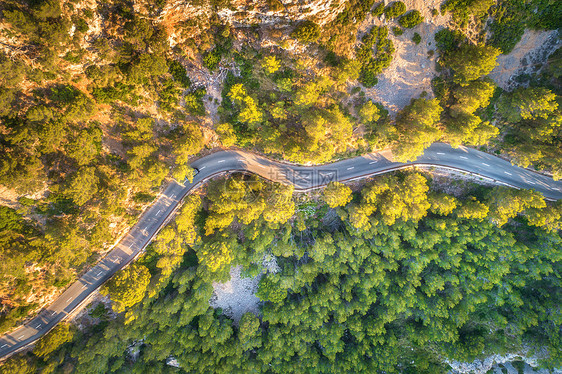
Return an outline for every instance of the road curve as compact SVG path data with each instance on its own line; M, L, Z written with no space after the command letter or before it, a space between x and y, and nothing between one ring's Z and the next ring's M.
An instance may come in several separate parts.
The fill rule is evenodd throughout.
M154 203L140 218L138 222L118 244L96 265L63 292L52 304L41 311L35 318L11 332L0 337L0 358L6 357L33 342L49 331L86 300L88 296L120 269L133 260L152 239L181 201L194 187L220 173L236 171L245 171L254 173L271 180L294 185L296 191L305 191L323 186L332 181L346 181L389 172L414 165L444 167L473 173L498 183L518 188L534 189L542 193L549 200L562 199L562 181L556 181L546 176L512 165L507 161L486 153L465 147L455 148L443 143L434 143L414 162L404 163L394 162L389 151L368 154L358 157L320 166L300 166L277 162L252 153L241 151L220 151L194 161L191 165L199 170L192 183L184 185L172 183L165 189Z

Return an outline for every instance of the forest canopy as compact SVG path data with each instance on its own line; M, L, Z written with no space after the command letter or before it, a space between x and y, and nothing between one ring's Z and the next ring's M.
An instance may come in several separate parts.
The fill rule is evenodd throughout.
M560 317L555 311L560 303L560 259L562 203L547 204L537 192L467 184L456 198L439 191L439 185L426 175L414 172L398 173L373 179L352 195L344 184L332 184L321 194L311 215L300 215L300 207L283 222L272 222L247 207L229 211L236 221L206 235L206 225L225 213L212 208L225 192L244 201L249 189L283 197L284 192L271 183L240 175L210 184L202 205L198 195L191 195L174 222L164 229L135 265L118 274L108 286L110 297L122 305L119 283L129 276L139 277L149 273L150 281L146 289L133 290L145 296L130 303L127 312L111 319L104 308L94 307L90 312L102 321L85 331L68 330L64 325L44 338L54 342L52 350L39 347L31 354L10 358L5 367L8 373L16 372L16 365L80 373L145 371L149 367L161 372L322 372L388 372L445 373L448 369L443 359L467 361L500 351L514 352L525 347L540 356L543 367L555 367L562 362L558 349ZM256 296L261 299L259 314L245 313L238 322L209 305L214 283L227 281L231 266L242 266L248 277L263 273ZM263 256L275 256L279 269L273 272L263 267ZM131 348L139 352L133 359ZM169 366L171 357L177 367Z

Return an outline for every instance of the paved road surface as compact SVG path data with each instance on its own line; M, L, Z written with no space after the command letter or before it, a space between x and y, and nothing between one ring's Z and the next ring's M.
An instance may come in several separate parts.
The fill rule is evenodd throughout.
M508 162L497 157L469 148L454 149L444 143L434 143L417 161L405 164L393 162L390 152L374 153L325 165L313 167L295 166L276 162L251 153L239 151L224 151L215 153L197 160L191 166L200 169L193 182L184 186L176 183L170 184L151 207L141 217L139 221L121 241L95 266L73 284L58 298L31 321L0 338L0 358L12 353L41 337L63 319L118 270L135 258L150 241L184 196L194 187L217 173L235 171L249 171L260 175L271 180L293 184L296 190L306 190L321 186L335 180L344 181L392 171L412 164L440 166L459 169L477 174L501 183L520 188L535 189L551 200L562 199L562 181L556 182L550 178L512 165Z

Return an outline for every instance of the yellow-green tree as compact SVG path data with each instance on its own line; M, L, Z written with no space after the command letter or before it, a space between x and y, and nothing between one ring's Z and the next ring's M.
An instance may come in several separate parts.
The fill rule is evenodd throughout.
M508 220L515 217L520 213L524 212L527 208L540 209L545 208L546 204L541 193L533 190L518 190L506 187L495 187L488 195L488 205L490 209L489 216L493 223L501 226L508 222Z
M278 71L280 67L280 62L277 58L276 56L265 56L262 62L262 67L266 72L268 74L272 74Z
M243 85L244 84L239 83L232 86L228 94L230 98L233 102L237 104L240 109L238 117L239 121L254 127L263 120L263 112L259 109L257 101L249 95Z
M33 351L34 354L40 357L47 357L62 345L67 342L71 341L74 335L74 331L69 323L61 323L45 336L38 341Z
M194 169L190 166L186 164L182 164L184 165L180 165L176 166L172 173L173 178L180 183L185 183L183 182L187 179L190 183L194 181L193 180L195 173Z
M330 182L324 190L323 193L323 198L326 203L332 208L344 206L350 202L352 198L352 193L351 189L347 186L339 182Z
M113 277L100 291L102 294L109 295L114 303L113 308L115 312L120 313L133 306L142 300L150 280L150 273L147 267L137 263L135 263L116 273Z
M498 112L509 122L518 122L522 120L533 120L541 118L545 119L558 109L558 104L556 94L550 90L542 87L530 87L528 88L519 88L510 93L503 95L498 103Z
M442 130L438 127L442 109L437 99L426 99L421 98L415 99L399 113L396 122L396 126L400 134L399 140L393 151L396 160L402 162L414 160L423 153L424 149L434 142L440 139L442 135Z
M491 46L469 44L467 43L462 45L458 48L448 52L442 59L441 63L445 68L449 68L453 70L453 80L461 85L465 85L469 82L480 78L490 73L497 64L496 60L501 51Z
M230 264L233 259L233 255L231 246L229 242L220 240L209 243L205 243L198 252L198 256L201 264L207 267L211 272L215 272L224 267Z

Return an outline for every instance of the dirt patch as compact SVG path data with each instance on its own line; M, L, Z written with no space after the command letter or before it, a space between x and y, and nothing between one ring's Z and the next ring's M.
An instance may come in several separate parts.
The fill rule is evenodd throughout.
M231 268L230 274L231 278L227 283L213 283L214 293L210 300L211 307L216 308L222 308L225 315L233 319L236 325L243 315L248 312L258 315L259 311L258 305L261 300L254 294L257 290L259 281L262 275L252 278L242 278L241 275L242 266L236 266Z
M395 36L392 32L392 27L399 26L396 20L385 20L384 18L368 17L361 27L361 32L367 32L373 25L389 27L389 36L396 48L391 65L378 77L379 81L375 87L366 90L367 96L375 101L380 102L393 114L394 114L408 104L412 98L418 97L425 91L430 98L432 96L431 81L436 76L435 67L436 54L430 55L430 51L434 50L434 34L446 26L450 20L450 16L433 16L431 10L440 8L442 1L438 0L406 0L405 3L408 10L419 10L425 18L425 22L411 29L405 29L403 35ZM421 36L421 41L418 46L411 40L415 32Z
M516 46L511 53L504 55L500 55L497 60L498 65L489 75L502 89L510 90L517 86L516 77L525 74L533 74L539 71L543 66L549 55L562 45L562 41L558 31L538 31L526 30L521 40Z

